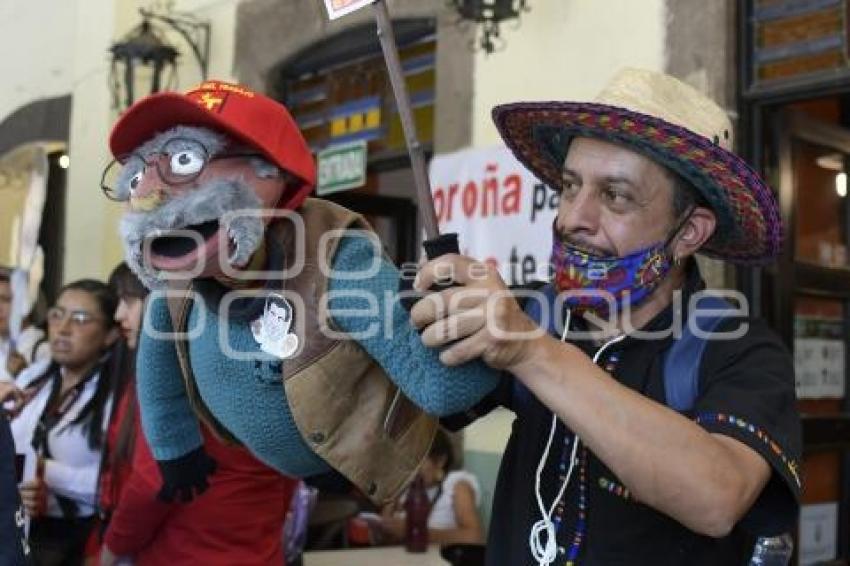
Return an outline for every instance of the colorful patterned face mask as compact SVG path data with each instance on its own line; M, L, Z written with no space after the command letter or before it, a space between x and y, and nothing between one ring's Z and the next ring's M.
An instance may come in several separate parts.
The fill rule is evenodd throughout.
M554 271L554 283L559 292L574 291L565 297L565 306L577 314L592 313L602 317L608 316L612 307L620 313L626 305L630 307L637 306L649 296L669 273L673 264L673 258L669 248L670 243L690 216L690 211L665 241L643 248L622 257L598 255L578 248L565 241L553 223L553 247L551 260Z

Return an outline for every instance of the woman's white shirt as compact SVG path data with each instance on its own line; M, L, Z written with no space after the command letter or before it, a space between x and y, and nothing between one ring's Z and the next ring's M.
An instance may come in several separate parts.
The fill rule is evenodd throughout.
M450 471L443 481L441 493L437 487L428 489L429 498L437 497L433 504L428 523L429 529L450 529L458 527L457 520L454 510L454 495L456 486L460 482L468 483L474 494L476 508L480 505L480 487L477 479L472 473L462 470Z
M101 450L89 447L87 435L87 423L69 426L77 417L96 392L99 375L95 375L85 383L78 397L48 434L48 445L52 456L45 462L44 479L49 489L46 514L51 517L63 517L62 511L54 494L74 500L78 507L77 516L84 517L94 515L101 457ZM11 423L12 430L17 452L34 455L31 444L36 427L49 399L51 387L47 382ZM45 372L46 364L39 363L28 368L19 377L18 386L24 388ZM111 406L111 397L104 407L102 429L106 428Z
M18 388L24 389L31 383L44 374L51 362L50 357L34 361L32 364L22 370L14 380Z
M7 371L6 366L7 361L11 348L11 340L0 337L0 381L13 381L13 376Z

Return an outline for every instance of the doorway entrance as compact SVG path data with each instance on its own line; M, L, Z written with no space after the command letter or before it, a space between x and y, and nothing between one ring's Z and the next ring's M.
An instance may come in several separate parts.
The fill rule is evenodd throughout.
M756 107L764 127L759 150L763 170L777 191L786 237L783 254L776 264L749 275L752 295L794 356L798 406L803 420L802 507L797 546L799 564L811 563L810 557L817 554L847 561L850 506L850 399L847 394L848 368L847 358L850 344L850 205L847 177L850 167L850 128L844 125L841 96Z

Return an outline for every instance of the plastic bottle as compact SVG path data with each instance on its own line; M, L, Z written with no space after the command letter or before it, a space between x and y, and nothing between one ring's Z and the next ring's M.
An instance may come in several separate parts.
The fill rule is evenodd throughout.
M38 496L36 509L34 513L34 519L45 515L47 508L47 491L44 479L45 471L45 458L40 455L37 460L36 469L36 474L35 479L38 486Z
M756 543L752 557L749 562L749 566L787 566L793 553L793 539L788 533L774 537L759 537Z
M409 488L405 501L406 523L406 535L405 539L407 552L422 553L427 552L428 542L428 531L427 524L430 511L430 502L425 488L424 481L421 476L417 476Z

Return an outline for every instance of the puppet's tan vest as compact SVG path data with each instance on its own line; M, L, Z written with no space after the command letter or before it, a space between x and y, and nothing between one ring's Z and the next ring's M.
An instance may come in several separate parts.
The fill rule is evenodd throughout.
M300 297L302 305L295 305L296 322L292 330L298 337L302 350L283 363L283 378L287 401L297 426L304 439L313 450L379 505L394 499L412 478L430 448L436 429L436 419L426 414L401 393L378 364L354 340L329 338L322 328L334 328L322 301L329 282L319 263L331 265L340 237L322 238L328 231L350 229L371 230L362 217L340 206L318 199L308 199L298 212L304 220L304 247L294 235L291 222L286 220L272 223L266 236L279 239L291 268L301 248L304 265L283 282L285 295ZM198 417L227 442L237 441L212 415L201 399L192 375L187 342L177 342L178 357L190 401ZM185 329L191 303L186 295L169 300L175 329Z

